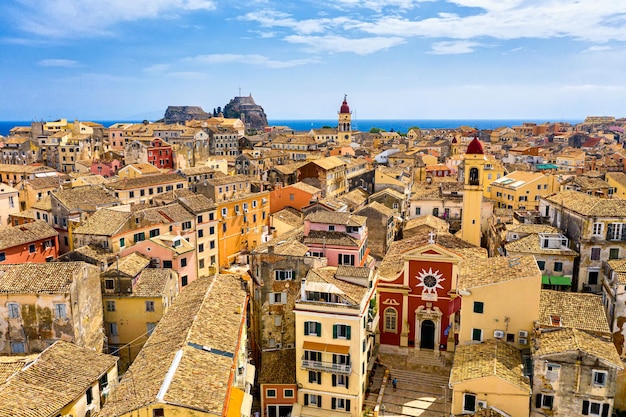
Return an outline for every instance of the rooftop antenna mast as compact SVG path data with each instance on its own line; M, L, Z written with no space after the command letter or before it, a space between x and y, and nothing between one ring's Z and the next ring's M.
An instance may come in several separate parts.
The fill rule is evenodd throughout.
M241 88L239 85L238 92L239 92L238 96L241 97Z

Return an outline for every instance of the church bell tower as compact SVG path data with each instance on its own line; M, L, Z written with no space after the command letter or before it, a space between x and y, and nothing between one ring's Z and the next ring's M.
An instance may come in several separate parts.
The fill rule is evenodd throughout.
M338 121L338 143L348 143L352 142L351 116L351 112L349 106L347 102L347 95L344 95L344 99L339 112Z
M480 247L482 234L481 225L481 218L483 191L483 172L486 161L482 145L476 136L469 144L463 160L462 179L464 184L463 207L461 229L461 239Z

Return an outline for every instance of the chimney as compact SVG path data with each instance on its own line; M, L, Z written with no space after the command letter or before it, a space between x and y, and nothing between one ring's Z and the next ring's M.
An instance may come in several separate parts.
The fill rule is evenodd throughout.
M272 244L270 245L268 245L267 250L268 254L274 254L274 245Z

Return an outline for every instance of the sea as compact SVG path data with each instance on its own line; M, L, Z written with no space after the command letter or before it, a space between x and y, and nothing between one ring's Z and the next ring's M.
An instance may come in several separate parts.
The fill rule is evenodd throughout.
M581 120L522 119L370 119L356 120L352 119L352 130L368 131L375 127L388 132L394 131L406 134L411 127L418 127L423 130L436 129L453 129L463 126L467 126L482 130L489 130L500 127L511 127L527 122L533 122L539 124L547 122L567 122L573 124L581 123ZM294 131L305 132L315 128L321 128L325 126L336 127L338 119L311 119L289 120L272 119L268 121L270 126L286 126ZM30 126L31 121L0 121L0 135L7 136L12 128L18 126ZM107 127L117 123L141 123L143 120L89 120Z

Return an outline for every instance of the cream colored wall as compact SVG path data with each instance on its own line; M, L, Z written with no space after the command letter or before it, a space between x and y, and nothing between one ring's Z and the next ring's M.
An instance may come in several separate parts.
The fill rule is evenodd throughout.
M518 344L520 330L527 331L530 336L533 326L533 322L539 318L539 304L541 284L541 276L539 273L532 277L508 281L503 283L468 289L472 295L462 297L461 320L459 338L460 343L472 342L472 329L483 329L483 340L494 338L494 331L499 330L515 334L515 345L519 348L528 348L528 344L524 345ZM474 301L484 302L484 310L482 314L474 312ZM505 335L503 340L507 340Z
M119 417L153 417L153 410L158 409L164 409L164 415L168 417L181 417L216 416L214 414L207 412L169 405L170 404L156 404L148 406L120 415Z
M452 401L452 414L457 415L463 414L463 393L475 393L477 401L486 401L488 407L493 406L503 411L512 417L528 417L529 413L529 404L530 392L522 389L511 384L496 376L492 376L483 378L465 381L454 385Z

